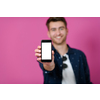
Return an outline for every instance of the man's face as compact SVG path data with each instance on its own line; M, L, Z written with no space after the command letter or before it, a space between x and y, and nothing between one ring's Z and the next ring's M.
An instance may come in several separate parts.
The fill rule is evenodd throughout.
M68 31L65 25L62 21L58 21L56 22L50 22L49 27L48 35L51 39L53 42L54 43L58 45L60 45L64 43L65 41L66 43L66 37L68 33Z

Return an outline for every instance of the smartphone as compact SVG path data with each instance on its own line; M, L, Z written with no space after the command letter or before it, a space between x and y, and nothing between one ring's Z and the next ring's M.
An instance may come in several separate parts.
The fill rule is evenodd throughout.
M44 62L51 62L52 60L52 41L50 40L42 40L41 43L41 61Z

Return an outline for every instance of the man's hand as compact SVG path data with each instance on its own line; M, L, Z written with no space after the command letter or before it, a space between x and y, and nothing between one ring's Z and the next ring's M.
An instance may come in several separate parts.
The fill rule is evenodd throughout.
M44 69L48 71L52 71L55 67L54 58L54 51L52 51L52 62L41 62L41 46L38 46L36 50L35 48L35 56L37 57L37 61L38 61L43 64Z

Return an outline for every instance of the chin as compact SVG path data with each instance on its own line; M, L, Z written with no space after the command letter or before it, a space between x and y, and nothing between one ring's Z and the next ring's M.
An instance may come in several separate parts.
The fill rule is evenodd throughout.
M61 42L53 41L54 44L60 45L64 42Z

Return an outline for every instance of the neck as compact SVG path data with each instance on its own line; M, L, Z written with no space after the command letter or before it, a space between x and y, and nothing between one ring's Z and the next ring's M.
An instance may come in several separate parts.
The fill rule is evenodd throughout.
M68 47L66 43L67 42L64 43L60 45L55 44L53 43L54 48L58 51L58 53L62 56L68 52Z

